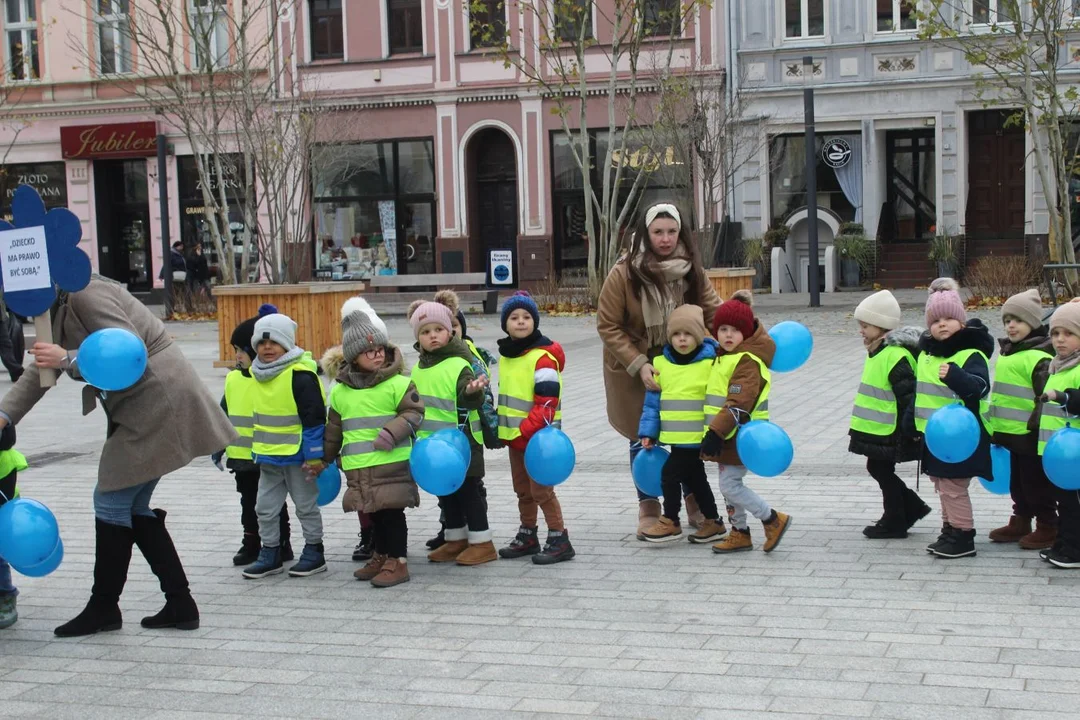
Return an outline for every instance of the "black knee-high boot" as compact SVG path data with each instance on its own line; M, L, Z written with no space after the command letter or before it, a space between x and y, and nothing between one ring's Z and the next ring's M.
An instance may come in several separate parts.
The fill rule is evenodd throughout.
M107 523L100 519L95 520L96 537L94 579L91 597L85 608L78 616L53 630L57 637L73 637L94 634L98 632L118 630L122 627L122 617L119 605L119 599L126 582L135 534L131 528Z
M141 622L143 627L152 629L173 628L184 630L193 630L199 627L199 611L190 593L188 581L180 559L165 524L166 511L154 508L155 517L133 515L134 540L154 573L158 578L166 600L164 608L156 615L143 618Z

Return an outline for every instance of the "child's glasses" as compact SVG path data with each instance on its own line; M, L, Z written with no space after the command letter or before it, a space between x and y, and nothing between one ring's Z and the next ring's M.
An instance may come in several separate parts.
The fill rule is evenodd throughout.
M385 348L381 347L377 347L369 350L365 350L362 354L366 357L370 358L374 358L380 356L385 355Z

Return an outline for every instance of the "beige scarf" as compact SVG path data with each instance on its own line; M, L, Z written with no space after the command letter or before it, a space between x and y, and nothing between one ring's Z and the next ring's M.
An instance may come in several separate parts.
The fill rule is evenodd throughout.
M1049 371L1051 374L1055 374L1066 371L1080 364L1080 351L1069 354L1064 357L1055 356L1050 362Z
M667 259L650 261L650 267L664 282L663 286L643 286L641 302L648 346L652 348L663 346L667 342L666 331L666 322L668 317L675 308L682 303L687 287L686 277L692 268L692 263L684 247L680 244ZM635 265L640 269L647 255L642 251L635 259Z

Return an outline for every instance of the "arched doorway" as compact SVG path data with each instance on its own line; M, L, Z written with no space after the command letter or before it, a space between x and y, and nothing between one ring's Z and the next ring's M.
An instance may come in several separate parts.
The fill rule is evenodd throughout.
M480 260L473 269L483 270L486 265L488 249L515 248L518 232L518 199L516 153L514 143L506 133L496 128L487 128L476 133L469 143L471 173L470 194L470 237L474 257Z

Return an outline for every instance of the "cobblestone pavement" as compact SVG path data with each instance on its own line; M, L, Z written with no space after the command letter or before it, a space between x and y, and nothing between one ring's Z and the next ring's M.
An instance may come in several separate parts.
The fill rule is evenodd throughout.
M628 471L626 443L606 424L599 340L591 318L545 318L541 327L567 347L565 428L577 445L579 465L573 477L559 491L578 558L549 568L504 559L476 569L428 564L421 543L437 529L437 511L430 497L409 514L412 583L381 591L353 580L350 556L358 528L356 518L326 507L328 573L304 579L244 580L229 563L240 539L238 498L230 478L202 459L162 481L155 502L165 508L203 614L199 631L142 631L137 620L162 602L156 582L136 552L122 604L127 622L121 631L75 640L55 640L51 629L79 612L90 590L93 546L91 496L104 422L102 413L80 418L77 385L63 380L19 427L19 440L33 466L21 479L25 494L46 502L59 516L68 556L57 572L43 579L21 578L18 625L0 632L0 714L43 717L243 717L510 718L564 715L667 718L839 717L888 718L1073 718L1080 695L1080 575L1048 567L1033 553L988 544L985 533L1008 517L1009 502L974 488L979 556L951 562L933 559L922 550L941 524L929 483L919 492L936 509L907 540L867 541L859 530L881 513L879 491L846 448L847 419L863 354L848 308L769 310L765 300L762 317L770 324L789 317L807 323L815 332L815 354L804 369L775 378L773 413L795 442L796 460L787 475L750 483L795 521L777 552L721 557L685 543L652 548L635 541L636 502ZM505 454L488 453L490 515L498 544L509 540L517 525ZM214 325L176 325L170 329L215 394L223 388L224 372L210 367L216 350ZM494 349L498 321L474 316L469 327L480 344ZM403 319L390 321L393 338L409 338ZM918 324L921 314L911 308L904 319ZM901 473L914 483L913 464Z

